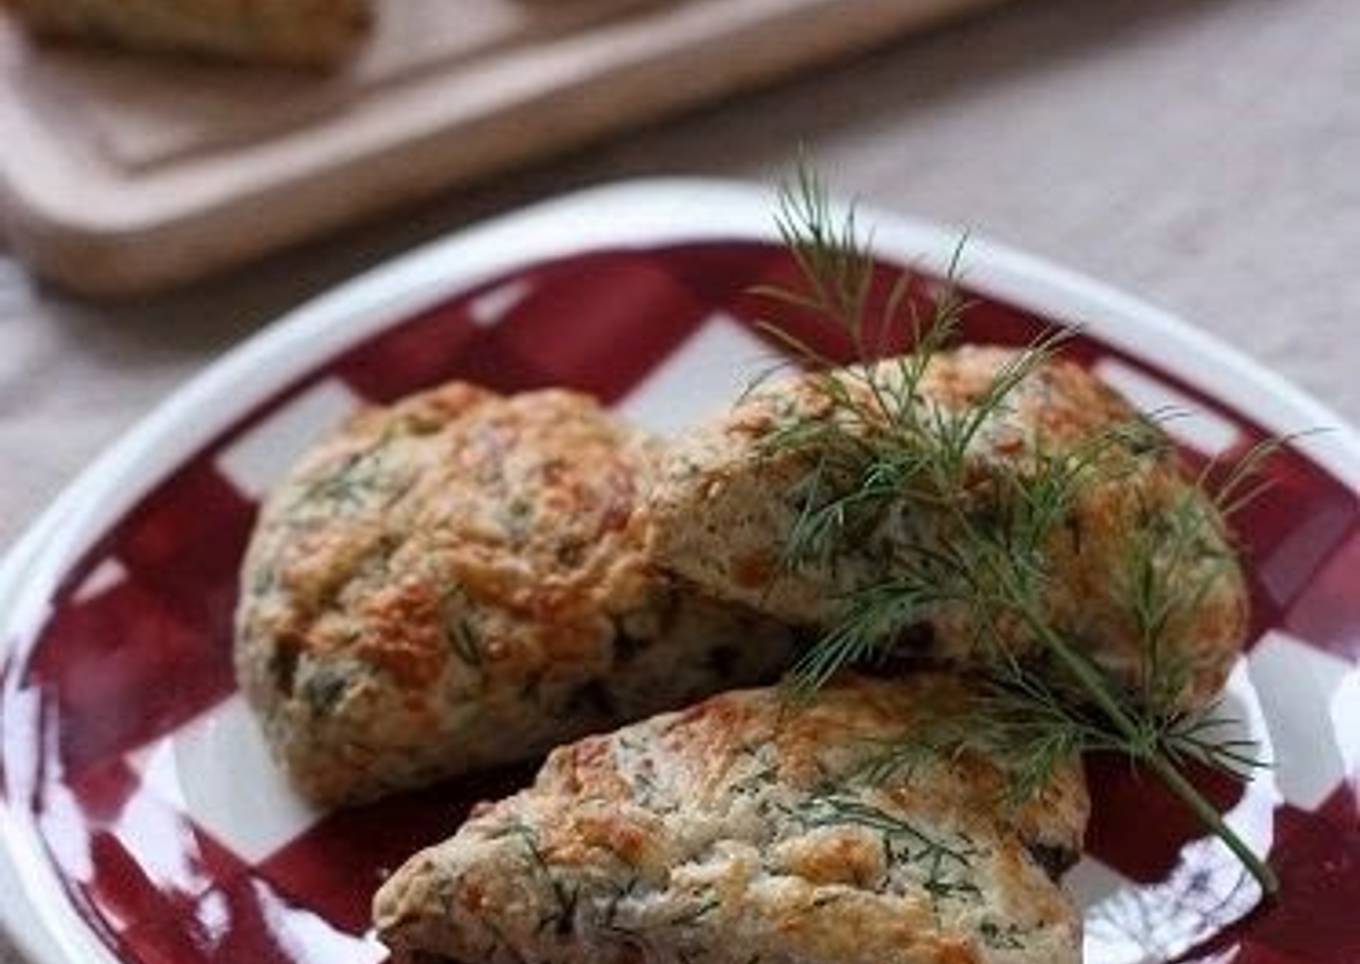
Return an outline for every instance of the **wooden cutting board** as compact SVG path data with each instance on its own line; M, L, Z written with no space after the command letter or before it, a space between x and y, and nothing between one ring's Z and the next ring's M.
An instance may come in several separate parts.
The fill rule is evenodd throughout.
M79 49L33 46L14 23L0 15L0 215L10 244L40 272L88 294L127 294L179 282L257 256L383 208L637 122L772 79L994 0L379 0L378 26L364 51L336 75L314 76L257 68L202 65Z

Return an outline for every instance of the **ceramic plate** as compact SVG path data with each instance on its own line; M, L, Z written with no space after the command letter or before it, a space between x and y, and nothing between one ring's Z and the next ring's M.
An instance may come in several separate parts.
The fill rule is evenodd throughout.
M382 876L416 848L452 832L473 800L507 790L523 773L494 773L344 812L317 813L292 796L271 765L232 678L229 651L237 568L261 496L306 443L349 411L460 376L510 391L560 383L597 394L640 423L667 433L728 402L776 349L757 335L751 285L789 277L790 265L773 242L770 196L752 188L691 182L648 182L592 191L513 215L429 247L322 297L244 345L171 399L89 470L13 552L0 574L3 901L9 930L38 962L381 962L385 953L368 932L368 899ZM1070 354L1150 410L1172 405L1190 414L1169 424L1191 461L1233 457L1267 434L1329 428L1298 441L1270 468L1275 487L1237 520L1253 579L1254 642L1234 672L1227 702L1279 766L1245 790L1200 774L1201 784L1233 826L1279 869L1284 896L1266 907L1225 851L1155 787L1116 761L1090 762L1095 811L1086 854L1068 881L1085 906L1089 964L1170 960L1276 964L1360 961L1360 505L1360 441L1331 413L1225 347L1141 301L976 238L965 246L963 284L976 301L965 326L968 340L1019 344L1050 323L1082 325ZM901 265L917 272L912 297L927 299L958 238L951 231L868 211L886 276Z

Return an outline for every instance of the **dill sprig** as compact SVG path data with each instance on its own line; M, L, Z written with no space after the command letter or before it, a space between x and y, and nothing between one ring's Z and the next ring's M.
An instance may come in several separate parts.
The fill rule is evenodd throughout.
M889 868L898 865L915 867L923 876L922 885L934 901L952 898L979 896L979 890L971 880L972 858L977 853L970 840L962 834L936 836L921 829L910 822L856 797L825 793L810 798L790 814L808 827L857 825L881 834L885 859Z
M1016 389L1058 354L1071 334L1047 331L1001 365L987 390L966 405L933 403L922 388L934 359L957 338L966 306L956 286L962 242L949 262L944 289L925 318L908 295L910 275L901 273L878 311L871 311L876 265L852 213L837 221L822 180L806 164L781 194L776 224L807 290L778 287L756 289L777 304L832 322L849 341L858 363L845 368L779 323L761 325L806 370L798 390L813 404L784 406L780 422L762 441L763 453L798 458L807 464L789 495L798 515L785 538L783 562L789 571L821 566L826 572L873 541L876 531L893 533L876 582L848 590L838 619L805 654L791 676L803 694L826 684L841 668L885 659L904 630L947 613L965 613L970 626L969 671L980 679L980 694L963 724L946 722L895 745L871 767L873 779L916 765L926 756L980 748L1009 767L1011 802L1031 798L1075 752L1120 752L1155 773L1243 863L1268 895L1277 891L1277 878L1188 780L1183 767L1192 760L1244 780L1260 766L1254 743L1234 736L1235 722L1181 705L1195 668L1183 635L1205 597L1236 563L1220 522L1258 494L1257 469L1279 443L1259 447L1233 469L1206 506L1205 493L1189 484L1174 505L1156 507L1154 524L1131 526L1114 580L1135 631L1138 664L1133 685L1088 655L1087 647L1051 617L1048 605L1054 537L1071 521L1074 507L1093 484L1119 484L1170 453L1156 417L1140 417L1110 426L1075 445L1049 446L1036 434L1010 467L993 458L980 473L976 451L996 422L1012 410ZM911 354L878 360L904 321Z

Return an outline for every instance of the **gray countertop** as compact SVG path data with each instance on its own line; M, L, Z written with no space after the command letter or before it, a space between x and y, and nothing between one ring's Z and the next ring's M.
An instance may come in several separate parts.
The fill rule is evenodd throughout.
M573 187L632 176L683 173L768 180L780 174L803 141L838 189L882 206L958 224L1111 282L1198 323L1300 384L1352 421L1360 421L1360 58L1360 17L1354 0L1027 0L803 80L624 137L460 195L446 197L202 285L144 302L109 307L80 302L34 282L0 249L0 545L6 544L97 452L218 353L301 301L365 267L481 217ZM0 964L12 962L0 938Z

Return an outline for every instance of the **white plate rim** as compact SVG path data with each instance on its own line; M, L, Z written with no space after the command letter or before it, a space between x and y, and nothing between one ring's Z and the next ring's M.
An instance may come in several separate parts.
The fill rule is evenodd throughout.
M0 658L22 627L32 625L54 583L102 533L171 469L265 398L351 345L475 285L534 262L600 249L709 241L776 241L772 189L732 182L675 178L633 181L599 187L552 199L437 240L320 295L249 338L175 392L96 459L30 528L0 564ZM1360 434L1329 408L1232 347L1160 308L1092 279L1003 245L968 235L960 267L967 287L1054 320L1081 323L1087 331L1247 414L1269 431L1283 435L1324 428L1294 443L1344 483L1360 491ZM21 891L0 902L0 925L34 964L75 964L93 959L116 962L67 898L20 815L0 805L0 874L19 880ZM878 254L940 273L966 232L879 210L861 209L861 224L872 225Z

